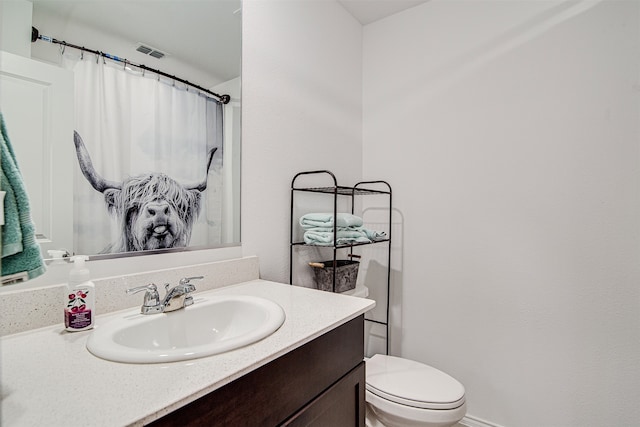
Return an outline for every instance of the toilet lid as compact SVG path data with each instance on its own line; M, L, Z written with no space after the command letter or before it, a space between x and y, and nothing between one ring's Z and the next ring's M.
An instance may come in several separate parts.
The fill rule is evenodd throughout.
M396 403L419 408L430 409L453 409L462 405L465 400L464 396L465 392L463 385L449 375L430 366L414 361L396 357L383 355L375 355L366 362L366 389L372 393Z

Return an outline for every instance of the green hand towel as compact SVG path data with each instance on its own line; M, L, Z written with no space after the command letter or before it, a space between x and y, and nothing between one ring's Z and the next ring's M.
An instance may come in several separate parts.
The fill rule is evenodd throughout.
M0 190L7 192L5 199L5 223L2 227L2 256L1 265L2 277L18 273L27 272L29 279L42 275L46 270L39 246L35 237L35 227L32 221L31 217L28 197L21 174L18 167L14 151L9 140L4 118L0 112L0 143L1 147L0 157L1 161Z

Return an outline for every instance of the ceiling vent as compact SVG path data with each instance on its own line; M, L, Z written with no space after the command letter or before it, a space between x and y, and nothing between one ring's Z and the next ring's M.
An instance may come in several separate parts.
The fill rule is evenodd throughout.
M159 59L165 56L166 55L162 52L155 50L154 50L149 53L149 56L155 57L155 58Z
M167 55L166 54L166 53L159 50L151 47L147 45L140 43L138 43L136 47L137 51L155 58L160 59Z

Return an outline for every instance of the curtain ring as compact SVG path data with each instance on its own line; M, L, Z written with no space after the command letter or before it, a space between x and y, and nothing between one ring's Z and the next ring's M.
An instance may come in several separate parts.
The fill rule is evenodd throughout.
M84 52L85 51L81 50L81 55L80 59L83 60L84 58Z

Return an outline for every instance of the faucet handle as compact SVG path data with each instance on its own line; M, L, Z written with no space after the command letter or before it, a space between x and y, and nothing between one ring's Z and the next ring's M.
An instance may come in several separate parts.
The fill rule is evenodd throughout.
M155 307L160 305L160 298L155 284L152 283L147 285L131 288L126 290L126 294L134 294L142 291L146 291L143 303L143 307Z
M204 279L204 276L194 276L192 277L185 277L180 279L179 284L180 285L184 285L188 284L191 280L199 280Z

